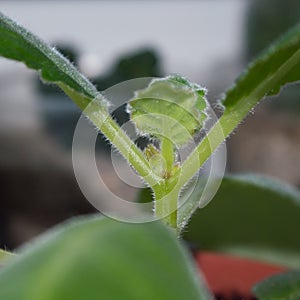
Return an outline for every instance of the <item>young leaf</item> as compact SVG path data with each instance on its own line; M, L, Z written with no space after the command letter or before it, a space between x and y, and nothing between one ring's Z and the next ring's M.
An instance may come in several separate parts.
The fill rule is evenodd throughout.
M203 249L221 251L250 258L295 268L300 268L300 239L298 238L300 225L300 192L297 190L285 184L262 176L254 175L240 175L238 176L230 176L224 177L221 186L213 200L210 204L196 212L192 217L188 226L188 230L183 233L185 238L194 244L198 244ZM201 187L196 187L190 200L197 201L203 191Z
M20 250L20 255L0 270L0 299L13 300L80 300L84 299L93 300L103 299L144 300L162 299L167 300L180 300L185 299L206 300L210 299L206 289L195 272L190 257L171 231L160 223L133 224L118 222L107 218L90 217L81 218L56 228L33 243Z
M261 300L300 300L300 271L294 271L277 275L276 275L266 279L254 286L253 293Z
M148 87L135 93L134 99L130 100L128 108L130 112L131 119L135 124L141 135L148 135L159 139L163 138L167 138L172 142L174 146L181 146L187 142L195 132L201 128L206 117L204 112L206 107L205 90L201 87L191 83L182 77L175 75L160 79L155 79L150 83Z

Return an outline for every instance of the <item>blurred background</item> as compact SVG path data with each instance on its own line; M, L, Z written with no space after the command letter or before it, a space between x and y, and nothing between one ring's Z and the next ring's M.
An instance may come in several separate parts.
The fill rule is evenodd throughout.
M0 0L0 10L23 25L58 49L74 63L102 91L115 84L135 77L161 76L173 73L178 73L208 88L208 97L213 106L224 90L230 86L246 64L282 33L300 21L300 2L296 0L280 0L158 1L66 1L6 1ZM72 137L80 112L73 103L57 89L47 85L43 85L34 72L26 69L22 64L0 58L0 246L11 250L57 223L76 215L96 212L81 193L74 176L71 159ZM255 172L275 177L300 188L300 118L300 89L298 84L286 88L277 99L267 99L255 109L255 114L248 117L228 141L228 154L227 171L232 173L241 172ZM106 142L99 142L97 157L103 161L102 167L112 188L134 198L136 192L118 180L110 164L103 158L110 153Z

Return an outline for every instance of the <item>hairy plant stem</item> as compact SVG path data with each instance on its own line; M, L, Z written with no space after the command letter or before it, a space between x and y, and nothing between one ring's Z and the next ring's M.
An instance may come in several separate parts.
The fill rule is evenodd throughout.
M61 86L65 93L70 96L77 105L83 110L85 114L92 122L109 140L121 153L150 186L154 192L155 214L160 220L162 218L164 223L177 230L177 207L180 189L176 184L178 176L172 176L169 178L164 178L158 175L152 170L150 165L141 151L111 117L106 107L101 103L101 99L95 100L89 103L87 99L74 93L65 86ZM161 144L161 152L166 164L166 171L170 176L174 163L174 151L173 144L168 138L163 138Z
M174 185L174 180L166 179L162 184L158 185L153 188L155 199L155 214L158 219L162 219L164 223L165 223L176 230L176 232L178 228L177 223L177 214L178 202L180 190L177 185Z
M144 180L152 187L162 181L162 178L153 172L149 163L142 152L112 118L109 113L106 105L102 101L99 95L99 99L95 99L91 102L83 96L73 92L72 90L65 86L61 86L65 93L82 109L84 113L91 121L121 153L124 157L133 167Z
M180 175L177 179L176 185L170 183L174 179L170 171L174 163L174 151L171 145L171 141L164 138L161 144L161 152L166 164L167 176L161 177L154 173L143 154L130 139L126 134L110 116L104 104L93 100L87 107L91 110L85 112L90 119L122 154L151 187L153 189L155 197L155 213L157 217L162 218L163 216L165 222L173 228L177 228L177 210L180 188L185 185L210 156L238 125L261 99L293 68L300 60L300 50L298 50L277 70L276 74L271 75L248 94L232 104L227 105L225 112L191 154L182 164ZM86 102L84 97L78 97L78 94L72 94L72 90L61 86L66 93L82 108L85 108Z
M165 137L162 137L161 140L161 154L164 160L165 164L165 172L164 177L166 178L170 177L171 173L173 169L174 163L174 147L172 142L169 138Z
M148 162L145 158L143 154L131 140L126 134L116 123L110 116L104 116L106 117L105 121L100 124L97 117L92 117L91 119L96 126L100 128L101 132L105 134L105 135L112 143L122 154L144 180L152 187L158 183L162 178L155 174L151 168Z

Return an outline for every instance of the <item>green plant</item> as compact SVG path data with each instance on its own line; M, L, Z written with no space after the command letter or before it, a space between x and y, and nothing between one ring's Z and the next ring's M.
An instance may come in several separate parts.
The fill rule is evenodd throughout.
M205 123L205 109L207 105L205 98L205 89L179 76L170 76L152 81L146 89L137 92L128 105L132 121L141 134L147 134L158 142L159 148L151 143L143 153L118 125L108 112L109 104L91 83L77 71L75 67L56 51L28 31L0 13L0 55L25 63L30 68L37 70L44 81L56 84L79 106L93 123L111 142L127 160L153 191L156 216L179 234L198 206L199 192L197 188L183 206L178 206L182 189L205 162L263 97L277 94L285 84L300 80L300 27L297 27L275 43L247 68L220 102L225 111L184 162L177 161L176 150L187 142ZM200 280L195 280L192 264L183 247L176 239L174 233L158 222L137 225L121 223L101 217L94 217L57 228L40 240L24 249L24 253L10 262L0 274L0 299L99 299L98 291L104 299L200 299L209 299L209 293L203 285L199 285ZM273 189L279 198L289 197L300 203L299 193ZM266 182L267 191L273 183ZM97 287L101 280L101 290ZM120 279L116 282L116 273ZM266 257L262 251L261 258ZM117 283L118 289L113 288Z

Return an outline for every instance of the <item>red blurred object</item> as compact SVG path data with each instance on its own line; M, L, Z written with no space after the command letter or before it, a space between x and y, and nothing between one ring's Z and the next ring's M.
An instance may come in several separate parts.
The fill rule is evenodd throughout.
M231 299L236 296L243 297L240 299L254 299L251 293L251 289L255 283L259 282L265 278L281 272L287 271L287 268L273 265L252 260L240 258L228 255L210 252L198 252L195 256L197 264L204 276L210 289L212 290L214 294L222 296L222 299Z

